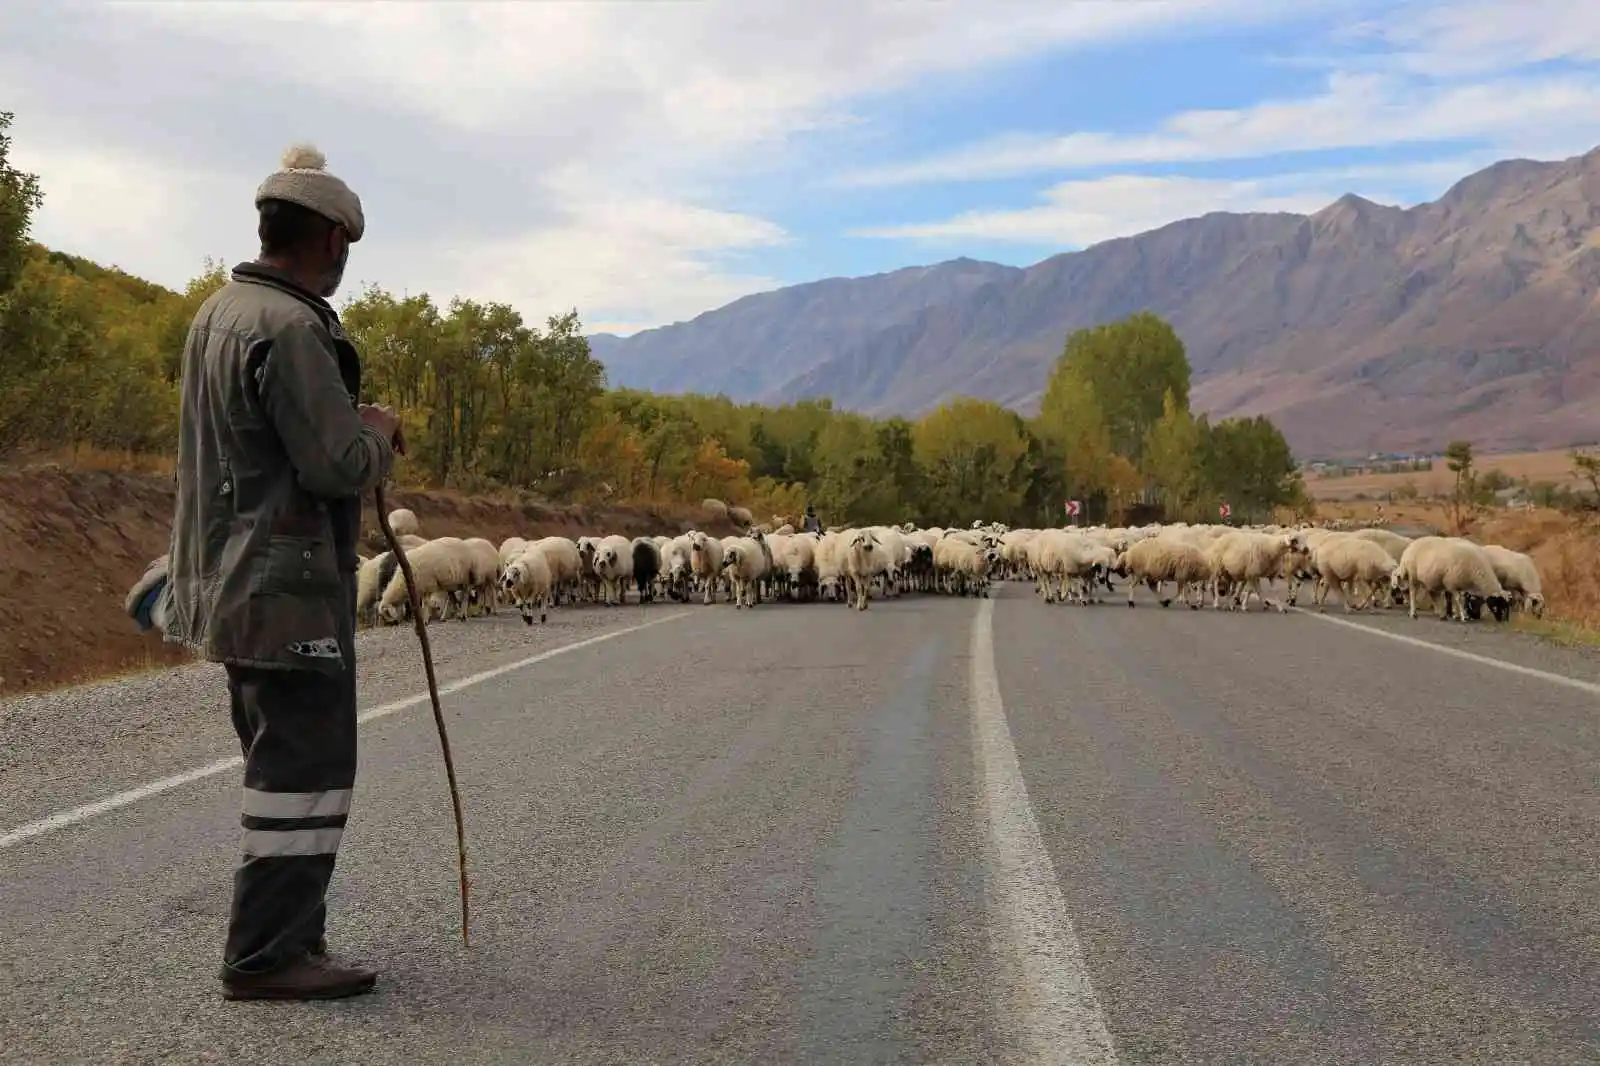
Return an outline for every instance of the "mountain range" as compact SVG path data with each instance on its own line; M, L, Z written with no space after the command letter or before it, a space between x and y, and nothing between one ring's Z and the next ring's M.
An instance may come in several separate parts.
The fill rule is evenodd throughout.
M749 296L690 320L623 337L595 333L589 343L613 384L669 392L702 392L772 403L827 396L840 407L877 415L919 415L955 394L976 395L1032 413L1069 332L1146 309L1169 319L1184 340L1194 373L1192 406L1213 416L1265 414L1278 423L1301 458L1441 450L1450 439L1471 439L1480 450L1531 450L1600 439L1600 148L1563 161L1506 160L1463 178L1437 200L1405 209L1347 195L1315 213L1213 213L1055 256L1023 269L965 258L860 278L832 278Z

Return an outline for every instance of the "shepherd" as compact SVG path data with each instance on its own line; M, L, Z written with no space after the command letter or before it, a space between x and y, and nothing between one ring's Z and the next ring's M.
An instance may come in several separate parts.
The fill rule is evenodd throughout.
M330 958L325 937L326 895L351 805L357 766L355 599L362 496L382 483L404 445L398 415L387 407L361 404L360 358L328 300L341 285L350 247L365 234L361 201L313 147L295 146L255 192L260 255L233 268L228 282L201 305L189 329L182 359L176 505L168 556L155 562L127 597L134 620L225 665L232 719L244 755L242 838L220 975L226 999L328 1000L373 989L376 972Z

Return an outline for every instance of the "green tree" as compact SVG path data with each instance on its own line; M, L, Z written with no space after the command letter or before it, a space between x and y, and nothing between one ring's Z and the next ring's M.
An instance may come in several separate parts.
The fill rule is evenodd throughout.
M37 176L14 168L10 160L11 141L9 130L14 119L13 112L0 111L0 298L4 297L19 281L27 259L27 238L34 213L42 205L43 196Z
M1143 449L1143 471L1161 490L1166 501L1168 515L1170 519L1195 517L1205 487L1201 468L1202 429L1176 395L1170 391L1164 396L1162 416L1148 429Z
M871 420L859 415L841 414L832 419L819 435L813 461L814 479L810 484L811 500L830 523L886 524L898 521L902 510L893 471L882 449L878 429Z
M1071 373L1091 391L1108 431L1113 451L1138 462L1150 427L1163 416L1164 397L1170 392L1180 409L1188 406L1191 372L1182 342L1167 321L1145 311L1124 320L1077 331L1069 337L1051 379L1061 372Z
M1048 444L1043 450L1059 458L1060 465L1054 477L1063 496L1084 499L1102 496L1110 489L1111 461L1116 454L1110 430L1094 389L1067 360L1059 360L1049 378L1036 422L1039 434Z
M1235 514L1256 521L1269 521L1275 508L1291 504L1297 467L1286 439L1274 424L1263 416L1228 419L1214 425L1202 424L1203 445L1202 449L1203 479L1209 495L1230 504Z

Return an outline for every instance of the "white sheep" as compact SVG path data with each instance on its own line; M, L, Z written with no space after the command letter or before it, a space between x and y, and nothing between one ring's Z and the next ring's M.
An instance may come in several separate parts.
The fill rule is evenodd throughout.
M1405 589L1409 618L1416 619L1419 592L1426 592L1436 603L1440 620L1448 619L1452 599L1455 617L1462 622L1468 621L1468 596L1482 598L1498 618L1510 608L1510 599L1495 574L1489 556L1476 544L1463 538L1429 536L1416 539L1405 550L1391 577L1392 588Z
M1075 531L1060 529L1043 530L1028 542L1025 557L1028 568L1036 579L1036 591L1042 594L1046 603L1065 602L1071 598L1084 605L1097 601L1092 596L1096 583L1116 566L1116 553L1107 545Z
M1398 563L1406 547L1411 543L1411 539L1386 529L1378 528L1366 528L1354 531L1350 535L1379 544Z
M553 603L560 603L564 594L568 603L576 602L579 594L582 569L582 560L576 544L572 539L560 536L548 536L535 541L530 547L539 550L545 557L551 576Z
M512 536L502 541L498 549L498 555L502 569L510 564L527 546L529 542L520 536Z
M485 538L472 537L462 540L470 560L470 581L468 591L468 602L463 618L476 606L479 614L492 615L497 595L496 588L501 570L501 556L498 548Z
M1531 556L1494 544L1484 545L1482 549L1489 559L1497 578L1506 592L1510 595L1514 606L1525 610L1536 618L1542 617L1545 603L1539 571Z
M1156 595L1161 606L1168 607L1173 597L1162 597L1161 588L1167 582L1174 582L1176 598L1196 610L1203 600L1205 583L1211 574L1211 565L1206 552L1186 538L1157 536L1135 541L1115 560L1115 570L1129 578L1127 589L1129 608L1135 607L1134 590L1142 582ZM1195 601L1190 600L1190 592L1195 593Z
M694 580L693 559L693 543L691 535L685 534L669 539L662 551L662 579L669 597L680 602L687 601Z
M770 565L766 549L759 541L750 537L726 538L723 545L722 570L732 586L734 607L739 608L756 606L756 585L768 572Z
M533 607L538 606L540 624L546 622L553 595L553 582L552 573L546 553L538 544L528 545L506 567L499 585L521 615L525 623L532 626Z
M724 547L721 541L700 531L694 531L687 535L691 538L691 565L694 576L703 582L704 588L703 604L715 604L716 592L722 578Z
M1238 590L1232 607L1247 611L1252 593L1266 607L1284 612L1287 607L1265 597L1260 586L1262 580L1289 575L1291 599L1299 584L1295 572L1304 564L1305 547L1303 537L1297 533L1268 534L1246 529L1231 529L1213 540L1206 553L1211 570L1211 587L1214 609L1221 607L1221 581L1225 579Z
M459 602L457 598L467 589L471 574L471 559L462 542L456 538L439 538L407 551L407 558L417 582L416 591L419 601L429 605L423 621L432 621L436 609L444 617L449 617L450 605ZM397 567L379 599L378 614L385 623L397 623L406 615L407 591L403 573Z
M870 597L869 591L872 580L886 569L889 564L881 545L870 530L854 530L847 534L839 560L852 606L859 611L867 611Z
M398 508L390 511L387 517L390 528L397 538L403 535L408 535L420 537L420 525L414 512L406 508Z
M604 604L610 606L626 604L626 586L633 575L633 564L632 541L627 537L613 534L600 539L595 546L593 561L594 571L600 582Z
M819 597L838 601L844 599L846 587L843 564L845 549L845 532L837 530L831 530L817 538L813 553L813 560L816 567Z
M1346 613L1374 605L1380 592L1390 587L1391 576L1398 563L1381 544L1376 541L1347 534L1336 534L1318 539L1310 554L1310 566L1317 576L1313 599L1319 610L1323 610L1328 592L1337 587Z

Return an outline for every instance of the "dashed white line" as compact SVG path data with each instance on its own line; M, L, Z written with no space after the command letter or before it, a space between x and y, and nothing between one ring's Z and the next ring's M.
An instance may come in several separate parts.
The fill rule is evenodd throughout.
M1049 855L1043 843L1019 765L1000 694L993 649L993 600L980 600L971 638L970 701L983 811L987 829L987 903L991 942L996 950L1001 970L1003 1029L1019 1041L1024 1062L1078 1066L1111 1066L1117 1062L1116 1053Z
M0 834L0 852L24 842L89 820L148 798L241 767L243 760L236 756L123 791L97 801L51 815ZM688 616L692 611L678 611L635 625L606 632L462 678L439 687L442 697L560 656ZM363 723L388 716L428 702L429 694L424 692L371 708L359 715L357 720Z
M1295 612L1311 619L1352 629L1378 637L1429 649L1436 652L1478 664L1568 687L1593 695L1600 695L1600 684L1475 653L1345 619L1295 608Z

